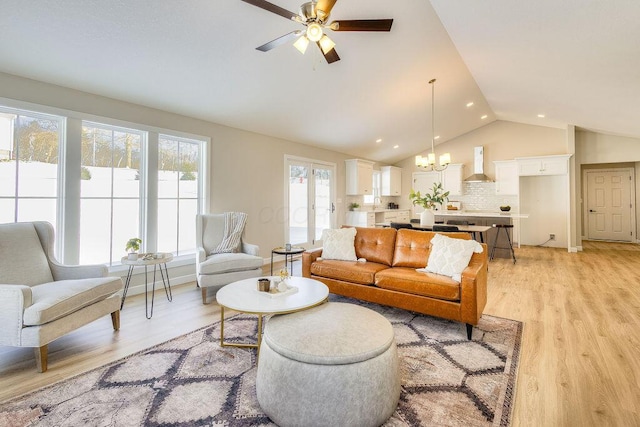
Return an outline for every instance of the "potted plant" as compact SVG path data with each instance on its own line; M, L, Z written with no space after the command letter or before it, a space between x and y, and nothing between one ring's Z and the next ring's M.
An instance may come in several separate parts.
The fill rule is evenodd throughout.
M433 187L430 192L421 195L420 191L415 192L412 188L409 197L413 204L425 208L420 217L420 226L432 226L435 220L435 216L433 212L433 209L440 205L440 206L448 200L449 191L444 192L444 190L441 183L434 183Z
M351 211L355 211L359 209L360 207L359 203L353 202L349 205L349 210Z
M129 251L128 258L129 260L133 260L134 261L138 259L138 252L140 249L140 245L142 244L142 240L138 238L132 238L127 241L126 246L125 248L128 253Z

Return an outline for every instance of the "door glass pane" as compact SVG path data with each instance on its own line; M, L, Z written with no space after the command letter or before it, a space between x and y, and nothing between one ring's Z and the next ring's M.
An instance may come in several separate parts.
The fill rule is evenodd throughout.
M301 244L308 242L308 211L307 207L308 199L308 168L300 165L290 165L289 170L289 239L291 244Z
M331 169L315 169L315 240L321 240L323 230L331 228Z
M135 237L142 238L139 234L139 199L113 199L113 240L111 256L112 263L120 262L121 257L126 255L125 245L128 240ZM144 241L141 253L144 249Z
M176 198L178 195L178 184L180 176L178 153L178 145L175 141L162 138L159 141L158 166L158 198Z
M141 136L126 132L114 132L113 151L113 197L139 197L139 170L140 146Z
M24 116L20 116L16 122L17 129L19 166L18 167L19 197L32 196L57 197L57 173L59 140L58 121L45 119L41 119Z

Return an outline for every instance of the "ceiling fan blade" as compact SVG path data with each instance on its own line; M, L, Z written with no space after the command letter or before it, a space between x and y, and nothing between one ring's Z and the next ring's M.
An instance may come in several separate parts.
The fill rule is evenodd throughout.
M316 5L316 9L322 10L327 16L330 15L331 11L335 4L337 0L319 0Z
M266 52L276 47L293 40L303 34L303 30L296 30L275 39L263 45L256 48L256 49L261 51Z
M279 15L292 20L296 21L300 19L298 15L285 9L280 7L265 0L241 0L247 3L268 11Z
M394 19L375 19L373 20L341 20L332 22L329 27L335 31L381 31L386 32L390 31Z
M324 52L323 54L328 64L341 60L334 48L327 52L326 55ZM321 51L322 53L322 48L319 42L316 42L316 43L318 47Z

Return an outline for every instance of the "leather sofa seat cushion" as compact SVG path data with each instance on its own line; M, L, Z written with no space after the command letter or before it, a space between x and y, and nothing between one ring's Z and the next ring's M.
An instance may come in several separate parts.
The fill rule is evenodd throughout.
M357 258L363 258L368 261L391 266L393 259L396 236L396 230L392 228L372 228L356 227L357 232L354 243Z
M120 277L102 277L98 278L91 278L71 280L64 280L46 283L32 287L32 305L24 309L23 321L25 326L33 326L42 325L68 315L83 308L105 299L122 289L122 282Z
M381 288L450 301L459 301L461 297L460 294L460 284L449 277L432 273L417 272L414 268L395 267L377 273L375 279L375 285Z
M401 229L397 231L392 267L425 268L430 254L431 240L436 233L428 231L423 231L407 229ZM461 232L459 233L447 233L447 237L457 238L467 240L471 238L469 233Z
M316 260L311 266L311 275L365 285L373 285L375 276L379 272L389 268L387 265L371 262L340 261L338 260L323 260Z
M243 253L219 253L221 254L210 255L205 261L200 264L199 274L217 274L257 269L258 268L262 268L263 261L261 257L250 255Z

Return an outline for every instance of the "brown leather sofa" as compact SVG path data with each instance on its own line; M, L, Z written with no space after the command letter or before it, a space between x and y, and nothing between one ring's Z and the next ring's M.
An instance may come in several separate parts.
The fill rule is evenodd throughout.
M322 248L305 251L302 258L302 273L304 277L316 279L326 284L332 293L376 303L396 307L465 323L467 327L467 337L471 340L472 326L478 324L487 300L487 283L488 261L486 244L482 244L484 251L480 254L474 253L467 268L462 272L462 282L458 283L446 276L431 273L417 272L416 269L425 267L429 256L431 238L437 233L405 229L396 230L391 228L366 228L356 227L355 250L357 258L364 258L367 262L331 260L321 259ZM448 237L470 239L469 233L446 233Z

